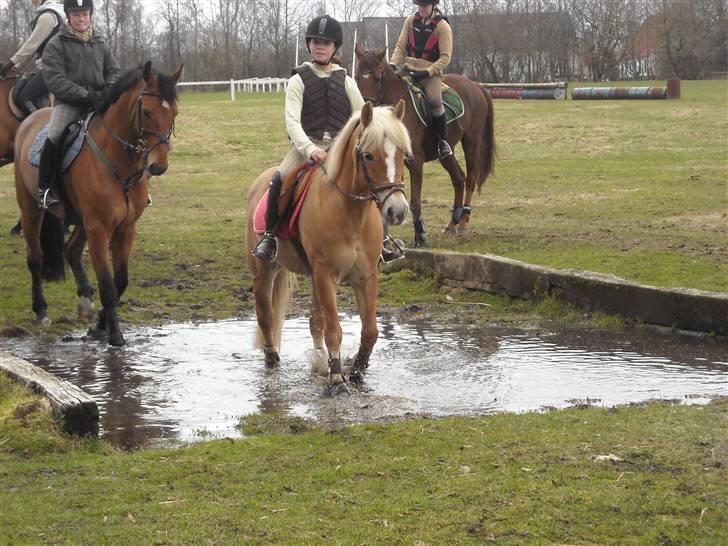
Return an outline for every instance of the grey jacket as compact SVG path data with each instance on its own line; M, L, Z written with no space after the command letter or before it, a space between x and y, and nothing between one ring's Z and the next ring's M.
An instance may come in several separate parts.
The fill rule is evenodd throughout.
M100 91L117 80L120 70L118 63L114 57L109 46L103 38L95 33L88 42L83 42L72 34L65 24L60 30L48 43L44 51L42 73L48 88L58 101L74 105L82 105L87 104L90 91Z

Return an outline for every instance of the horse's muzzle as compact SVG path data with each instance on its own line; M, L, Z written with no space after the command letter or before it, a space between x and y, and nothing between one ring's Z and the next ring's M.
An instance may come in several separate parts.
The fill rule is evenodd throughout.
M169 167L165 164L156 163L152 163L149 167L148 169L150 174L154 176L159 176L163 174L167 169Z
M402 199L394 199L388 203L386 205L382 211L382 214L384 218L389 225L400 225L406 218L408 214L409 208L407 200L402 195Z

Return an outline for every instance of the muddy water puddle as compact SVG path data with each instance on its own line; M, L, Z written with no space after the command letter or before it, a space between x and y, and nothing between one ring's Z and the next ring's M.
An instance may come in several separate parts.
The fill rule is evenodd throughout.
M380 316L380 333L363 386L348 396L326 397L324 378L312 373L305 352L311 346L307 318L286 320L280 367L266 370L260 352L252 349L254 320L174 324L158 328L126 329L127 346L115 349L97 341L85 340L82 332L52 344L41 338L0 340L2 347L77 385L97 400L101 414L101 434L115 445L126 448L199 440L214 437L240 437L236 426L241 416L259 412L281 412L332 424L389 420L414 415L436 416L482 414L498 411L525 411L587 403L606 406L656 399L674 399L695 404L728 394L728 341L643 332L607 332L603 331L547 333L425 323L401 323ZM360 330L358 319L343 317L344 355L355 355Z

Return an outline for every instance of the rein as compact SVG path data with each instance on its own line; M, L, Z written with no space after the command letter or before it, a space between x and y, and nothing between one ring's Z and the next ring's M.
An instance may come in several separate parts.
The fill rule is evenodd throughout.
M170 141L174 131L174 123L166 135L145 129L141 120L143 96L163 97L159 93L146 91L143 87L136 100L136 111L135 115L138 125L136 129L137 142L133 144L123 139L106 124L102 115L98 118L101 125L121 146L123 150L132 155L142 155L142 167L128 177L123 177L106 156L92 137L87 125L84 129L84 136L92 149L108 170L121 184L126 194L132 186L140 181L148 167L148 158L152 151L157 147L163 144L170 146ZM158 137L158 142L150 147L148 140L144 137L148 135Z
M364 131L359 134L355 145L356 159L356 172L362 171L366 185L366 191L358 194L351 193L344 190L339 187L335 180L332 180L332 184L339 192L355 201L364 201L373 200L380 211L388 199L397 192L404 193L405 185L403 182L399 183L390 183L388 182L377 185L372 179L367 168L366 163L363 159L364 153L361 148L359 142ZM392 190L381 200L377 194L385 190Z

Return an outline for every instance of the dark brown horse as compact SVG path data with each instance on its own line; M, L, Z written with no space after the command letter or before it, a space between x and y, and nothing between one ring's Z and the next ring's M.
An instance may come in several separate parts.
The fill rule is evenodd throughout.
M341 131L329 152L324 167L315 171L299 216L297 241L281 239L275 263L261 260L250 254L260 238L255 228L255 212L275 169L268 169L255 180L248 194L247 259L253 276L253 286L259 330L257 344L263 348L266 365L279 363L279 350L283 320L288 297L288 271L312 276L313 302L310 326L314 347L323 356L328 349L329 383L333 391L345 390L340 354L342 335L336 304L337 285L346 284L353 287L362 324L360 347L353 366L354 372L364 372L378 335L376 320L376 300L378 281L378 267L383 235L383 221L397 226L405 219L408 209L402 181L405 157L411 152L410 138L401 120L405 104L400 102L394 109L365 105L360 114L353 117Z
M0 167L13 162L14 138L21 121L10 109L9 100L10 95L15 84L21 77L16 73L0 78Z
M492 101L487 91L461 75L449 74L443 76L443 82L455 90L464 102L464 115L448 126L448 140L453 149L458 142L462 143L468 175L464 174L454 154L440 161L449 174L454 188L454 199L451 219L443 230L462 233L467 226L472 208L472 196L475 189L480 190L486 179L494 171L495 151L493 110ZM413 157L407 162L411 183L410 206L412 210L415 233L414 241L416 246L424 246L426 242L424 226L421 216L421 196L423 167L424 163L437 159L437 143L430 128L423 126L416 113L408 89L408 78L394 71L385 58L386 49L367 50L357 44L355 48L357 59L356 80L364 99L379 104L393 104L403 98L407 103L404 121L412 137Z
M15 163L16 197L21 210L23 232L27 246L27 262L32 278L32 307L39 325L49 324L46 301L43 294L42 280L61 280L65 274L64 252L76 280L80 314L90 313L93 293L81 260L83 249L87 242L98 284L102 306L92 332L107 333L110 345L124 345L116 308L128 282L128 265L135 234L135 225L147 204L147 175L160 175L167 170L170 139L178 110L176 86L182 67L170 75L154 73L148 61L143 67L126 71L113 86L88 126L88 133L78 156L64 174L60 193L65 196L64 202L46 211L38 207L36 199L38 169L29 162L29 151L36 136L49 121L51 109L37 110L20 125L15 138ZM77 225L64 246L63 218ZM109 252L114 272L109 268Z

